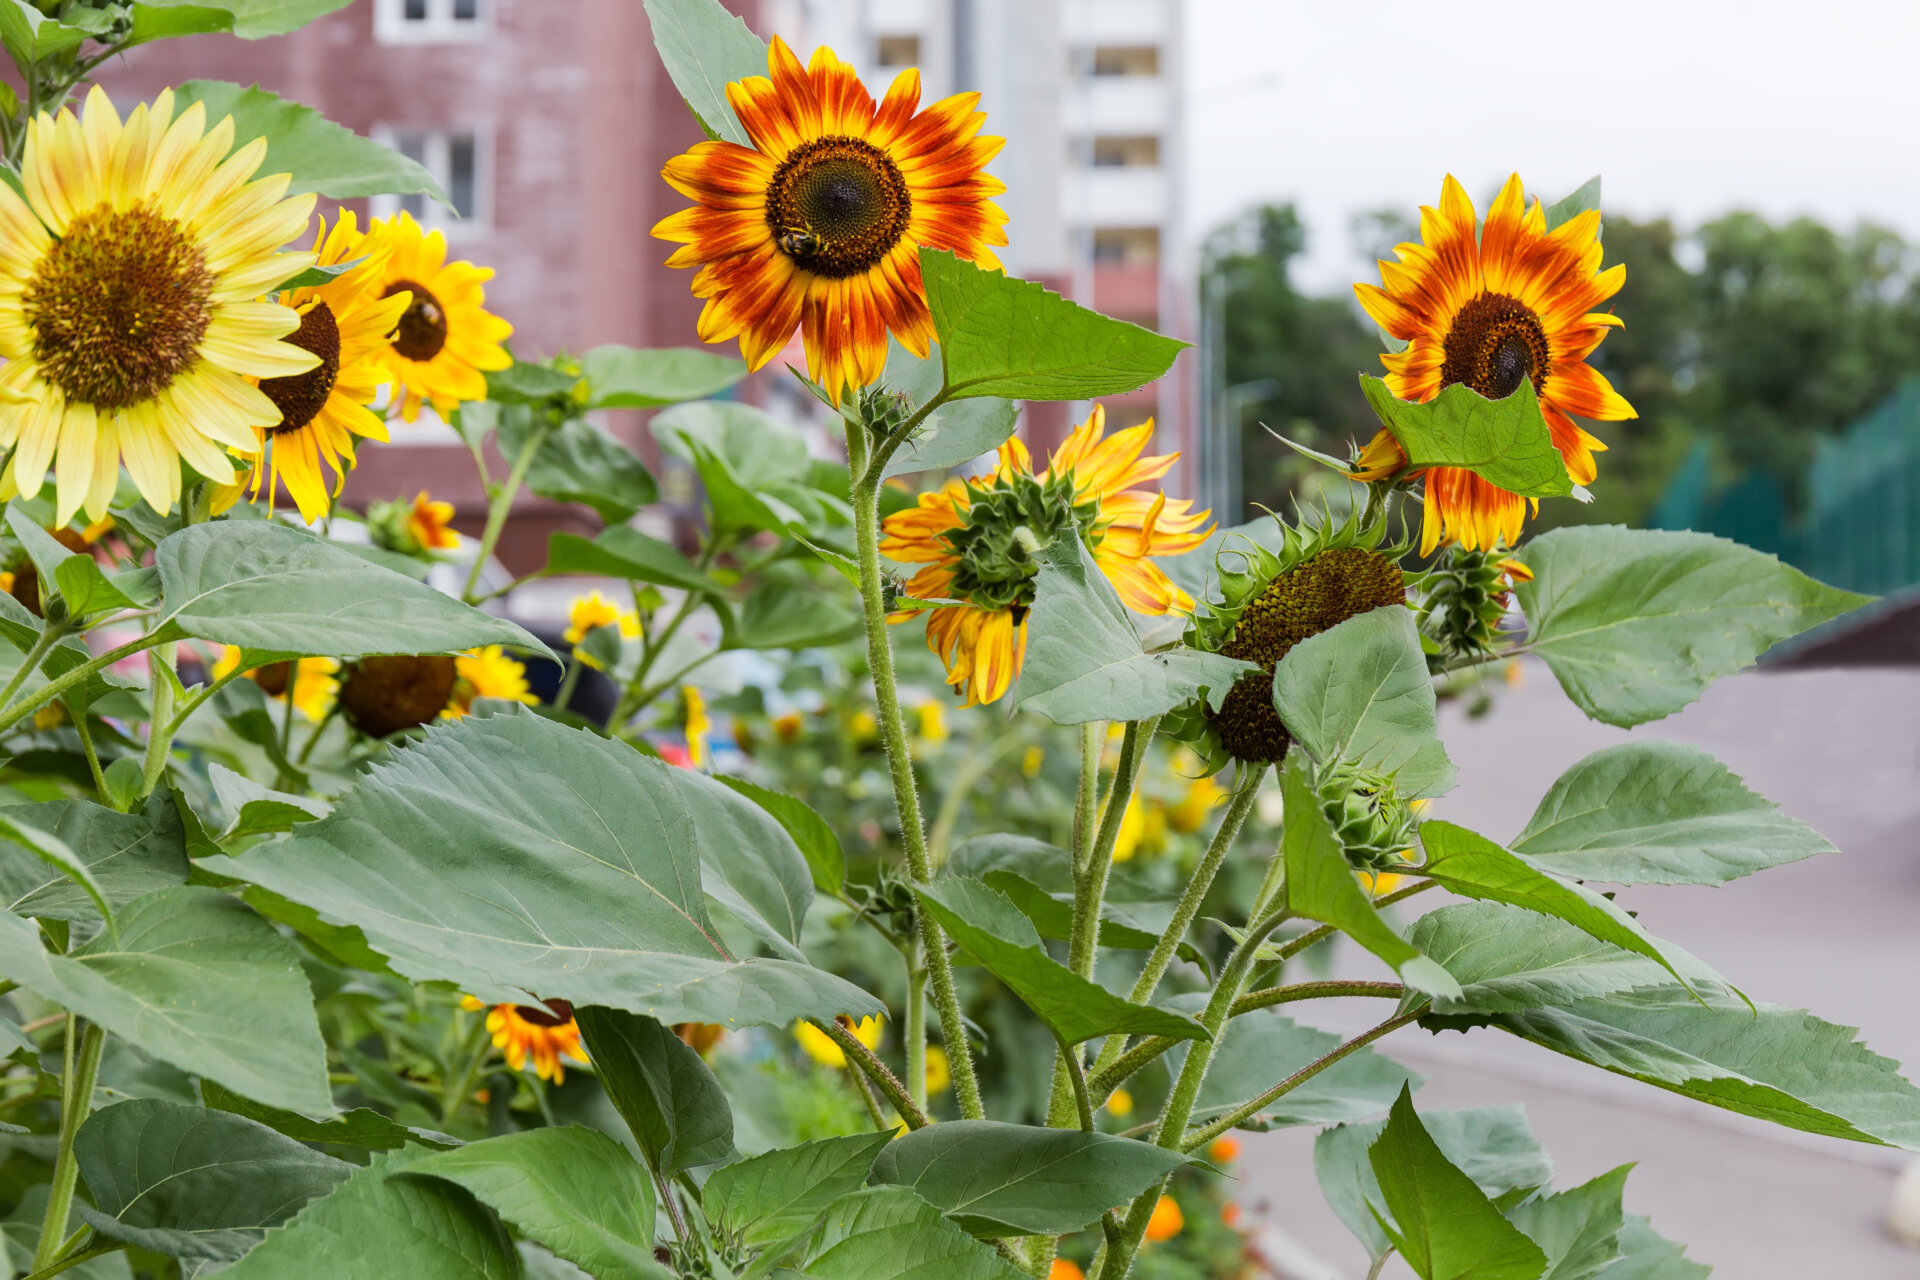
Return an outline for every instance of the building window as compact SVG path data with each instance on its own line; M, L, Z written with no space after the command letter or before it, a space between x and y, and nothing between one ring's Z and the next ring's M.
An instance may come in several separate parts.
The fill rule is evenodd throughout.
M1152 45L1133 46L1097 46L1092 50L1090 74L1100 77L1151 77L1159 75L1159 48Z
M921 62L921 43L919 35L904 34L900 35L881 35L876 40L876 62L880 68L902 68L919 66Z
M450 42L480 38L487 31L485 0L375 0L375 36L380 42L401 44Z
M1134 136L1097 136L1092 139L1090 159L1092 166L1097 168L1154 167L1160 163L1159 138L1153 135Z
M1160 230L1156 227L1137 227L1115 228L1094 228L1092 250L1094 262L1103 265L1156 265L1160 255Z
M404 209L426 228L442 230L450 239L468 238L486 232L491 214L488 158L480 136L472 131L419 130L376 126L373 137L421 164L439 184L454 208L452 212L423 194L372 196L369 206L374 217L388 217Z

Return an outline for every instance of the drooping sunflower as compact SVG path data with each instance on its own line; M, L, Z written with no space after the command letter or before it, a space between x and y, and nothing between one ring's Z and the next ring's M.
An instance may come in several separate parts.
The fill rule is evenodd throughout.
M36 494L53 465L58 524L83 507L96 519L107 512L123 460L144 500L164 514L181 494L180 459L219 485L233 483L231 450L252 450L258 429L279 423L282 410L247 379L296 377L316 367L320 357L285 340L301 323L293 309L258 297L313 263L313 254L280 252L307 227L315 196L283 198L290 176L253 177L267 151L262 138L235 149L230 117L207 127L205 108L196 102L176 117L170 90L135 108L123 123L103 89L92 89L80 119L68 110L29 121L20 177L25 196L0 189L0 357L0 446L13 451L0 482L0 498Z
M948 683L963 689L966 706L993 702L1006 693L1021 666L1039 551L1059 536L1080 536L1128 608L1150 616L1191 610L1194 602L1151 559L1186 552L1207 539L1209 511L1191 512L1189 503L1140 486L1163 477L1180 455L1140 456L1153 434L1152 420L1105 438L1105 409L1097 405L1050 459L1048 469L1035 474L1026 445L1013 438L1000 448L998 471L990 478L950 481L943 489L920 495L917 506L891 515L884 521L881 551L897 560L926 565L907 583L907 595L921 599L958 599L966 604L933 609L927 623L927 642L948 667ZM901 611L889 620L899 622L918 615Z
M1490 399L1504 398L1530 378L1555 443L1574 482L1587 485L1597 474L1593 454L1607 446L1576 423L1571 415L1602 422L1636 417L1634 410L1586 360L1620 318L1592 309L1618 292L1625 280L1624 264L1601 271L1600 213L1589 209L1549 231L1539 199L1527 206L1516 174L1503 187L1479 228L1472 202L1454 177L1446 177L1439 208L1421 208L1422 243L1397 245L1398 262L1379 262L1383 286L1356 284L1360 303L1387 334L1408 344L1402 352L1382 354L1388 389L1403 400L1428 401L1449 385L1463 382ZM1424 475L1422 555L1447 540L1475 550L1518 542L1528 502L1465 469L1435 468ZM1374 479L1400 468L1406 456L1383 428L1362 454L1362 476Z
M652 234L681 245L667 260L671 267L699 266L692 292L706 300L697 332L708 343L737 338L750 368L762 368L801 328L811 377L838 401L845 387L870 385L883 371L889 329L915 354L925 356L934 331L923 293L918 254L921 247L949 250L986 268L998 268L989 246L1005 245L1004 214L990 199L1006 187L982 171L1004 142L977 134L985 120L977 93L955 94L919 112L919 71L901 71L877 106L850 66L822 47L806 68L777 36L769 47L769 74L728 85L728 98L754 146L708 141L667 163L662 176L697 205L659 221Z
M407 293L411 299L399 319L396 333L381 355L405 421L414 421L424 400L444 418L461 402L486 398L485 371L508 368L513 359L501 344L514 330L509 322L485 310L484 286L494 271L460 259L449 263L444 235L438 230L428 233L404 210L392 218L373 222L365 235L369 245L382 244L391 251L375 289L382 297Z
M499 1004L488 1010L485 1022L493 1046L501 1051L512 1070L523 1070L530 1058L537 1076L558 1086L565 1081L564 1059L583 1064L588 1060L581 1043L581 1034L569 1002L553 997L535 1005ZM469 995L461 1003L470 1012L487 1007Z
M316 237L319 266L332 266L365 259L325 284L289 290L280 300L299 314L299 327L286 341L317 356L321 363L303 374L259 380L258 387L281 411L280 423L259 431L259 446L252 452L251 487L256 501L264 480L270 504L282 481L308 525L327 512L354 462L354 436L384 441L389 438L384 420L369 408L387 377L384 354L412 297L404 289L396 292L379 287L392 251L380 238L361 235L353 212L342 210L330 233L323 219ZM321 464L334 472L334 484L328 484Z

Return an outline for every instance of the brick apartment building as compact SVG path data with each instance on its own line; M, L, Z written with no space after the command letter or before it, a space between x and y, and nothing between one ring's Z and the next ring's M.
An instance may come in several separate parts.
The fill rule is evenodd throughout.
M364 218L404 208L447 233L451 254L495 268L487 303L515 325L514 348L525 357L613 342L645 347L697 345L690 273L663 266L669 247L647 234L653 223L685 202L658 178L663 163L702 137L653 50L642 0L359 0L287 37L251 42L209 35L142 46L102 69L98 79L123 107L195 76L258 84L421 160L449 194L459 217L419 197L348 201ZM1100 230L1084 208L1103 183L1165 181L1164 171L1126 167L1144 159L1160 166L1162 118L1135 124L1120 141L1096 137L1086 122L1025 108L996 113L992 131L1009 135L1009 147L993 168L1014 188L1004 203L1014 221L1007 268L1139 322L1183 332L1186 290L1161 264L1160 246L1175 235L1165 199L1130 205L1136 225ZM890 1L878 26L847 22L854 0L725 0L759 33L776 23L804 57L819 38L864 69L877 92L925 38L927 101L981 77L1006 79L993 45L956 57L951 35L969 0ZM1052 14L1044 65L1029 53L1017 91L1028 102L1059 96L1078 68L1086 79L1069 112L1115 94L1177 102L1169 78L1178 59L1144 49L1158 30L1177 30L1178 0L1147 0L1145 33L1112 50L1074 33L1092 15L1142 7L1134 0L1047 0L1026 14ZM462 528L478 532L486 501L464 447L427 410L418 425L393 424L393 444L364 448L346 493L353 506L427 489L456 503ZM1155 447L1194 449L1190 355L1168 380L1109 407L1121 424L1157 413L1163 429ZM522 495L501 552L512 568L536 564L551 528L591 529L593 516ZM790 394L779 360L743 387L744 397L797 415L812 412L811 401ZM1027 415L1025 433L1041 449L1059 439L1075 406L1038 405ZM652 457L638 414L620 414L608 425ZM668 504L696 498L685 472L661 476ZM1027 28L994 20L999 45L1031 45ZM1153 77L1124 85L1102 76L1143 67ZM896 28L919 13L911 50ZM1180 466L1171 483L1180 490L1198 470ZM1029 175L1053 181L1018 195Z

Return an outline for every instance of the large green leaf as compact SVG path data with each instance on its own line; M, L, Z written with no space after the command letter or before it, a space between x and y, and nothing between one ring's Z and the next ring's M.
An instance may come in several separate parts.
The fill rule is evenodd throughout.
M693 466L700 476L715 528L738 534L765 529L804 533L823 523L847 523L851 512L844 502L826 495L809 483L810 468L805 441L798 431L754 406L728 401L699 401L678 405L655 416L649 425L664 452Z
M262 1124L301 1143L322 1143L372 1150L391 1150L411 1143L437 1147L458 1146L458 1141L445 1135L405 1126L370 1108L355 1108L318 1121L295 1111L265 1106L226 1089L205 1077L198 1084L205 1107L238 1115Z
M270 653L351 658L380 654L449 653L500 642L542 654L549 652L537 638L511 622L482 613L438 591L303 532L266 521L221 521L192 526L165 539L156 552L165 600L164 619L193 637Z
M694 821L702 868L702 880L709 897L739 919L777 956L805 964L797 944L804 919L814 894L807 862L783 825L770 812L705 774L690 770L672 769L665 774L677 787Z
M1859 607L1870 599L1815 581L1772 556L1703 533L1590 526L1557 529L1527 543L1518 555L1534 575L1516 590L1530 629L1528 649L1544 660L1574 703L1591 718L1624 727L1659 719L1695 701L1711 682L1751 664L1775 644Z
M54 591L66 605L68 618L79 619L107 610L133 607L135 602L109 580L91 554L73 551L57 540L21 506L10 506L6 512L6 524L33 564L44 590Z
M826 590L802 578L791 580L765 578L757 583L741 605L738 620L727 637L727 648L764 649L799 649L837 644L860 634L860 616L842 600L840 590Z
M586 383L588 408L645 408L662 406L711 396L744 379L749 369L744 361L705 350L684 348L640 350L613 343L593 348L580 357L581 374Z
M1572 494L1574 485L1559 451L1555 446L1531 382L1524 379L1513 393L1500 400L1490 400L1463 382L1445 387L1433 400L1418 402L1397 399L1379 377L1362 374L1359 381L1370 406L1407 455L1409 470L1445 467L1469 470L1502 489L1534 499Z
M721 775L714 779L763 808L785 829L805 859L813 884L821 892L836 896L845 884L845 855L837 835L829 825L805 802L736 777Z
M1454 770L1437 735L1436 700L1413 615L1408 608L1390 605L1353 617L1294 646L1274 668L1273 697L1280 718L1296 741L1322 766L1341 760L1396 777L1400 793L1407 798L1435 797L1453 787Z
M654 477L637 455L604 428L578 417L571 417L549 430L536 452L524 480L530 492L559 502L576 502L590 507L610 526L622 525L659 497ZM526 443L530 411L502 411L498 428L499 445L505 457L516 458Z
M1394 968L1408 985L1431 995L1457 997L1460 989L1449 973L1392 930L1381 917L1357 879L1307 777L1307 765L1291 752L1282 770L1282 788L1287 818L1283 829L1280 856L1284 859L1286 908L1295 915L1333 926Z
M949 403L929 414L916 431L914 438L896 452L884 470L887 477L955 467L1000 447L1013 433L1018 414L1017 404L1001 398L978 398ZM925 359L915 356L893 338L882 380L887 387L918 405L930 400L941 389L942 367L937 343Z
M601 1280L667 1280L670 1275L653 1257L655 1194L645 1170L621 1145L603 1133L571 1124L497 1136L415 1161L400 1176L441 1178L465 1189L519 1231Z
M0 7L0 45L24 72L38 60L71 48L88 38L89 32L80 26L66 24L44 14L29 0L7 0Z
M889 1131L822 1139L770 1151L714 1170L702 1188L702 1207L707 1217L723 1231L738 1235L749 1247L762 1247L788 1240L809 1225L831 1201L864 1185L877 1155L893 1136Z
M752 145L727 100L726 85L752 76L766 77L769 70L767 48L743 23L714 0L646 0L646 9L657 50L675 86L708 137L748 146Z
M726 1158L733 1150L733 1119L726 1093L700 1056L658 1020L616 1009L584 1006L576 1012L588 1052L603 1084L654 1170L663 1177Z
M287 194L315 192L338 200L380 194L425 194L445 205L447 196L421 164L330 120L312 108L260 89L215 80L192 80L176 89L176 115L195 102L204 104L210 126L227 116L233 117L235 145L264 137L268 146L259 174L291 173L293 179Z
M1160 378L1187 344L1077 305L1037 284L980 267L947 251L922 248L920 266L942 358L946 388L953 398L988 397L1039 400L1074 400L1123 394Z
M1619 744L1586 757L1558 779L1510 848L1539 866L1573 877L1622 884L1715 884L1814 855L1840 852L1828 840L1746 788L1738 777L1707 753L1677 742L1645 741Z
M1490 1016L1484 1021L1567 1055L1700 1101L1803 1131L1920 1151L1920 1091L1898 1073L1898 1064L1876 1054L1854 1039L1854 1029L1823 1022L1809 1013L1762 1004L1755 1009L1733 1001L1714 1001L1704 1008L1681 987L1669 985Z
M1508 1218L1547 1254L1548 1266L1541 1280L1591 1280L1622 1256L1617 1240L1623 1223L1622 1196L1631 1165L1623 1165L1570 1190L1536 1198L1508 1211Z
M158 1058L269 1104L325 1113L333 1106L325 1079L324 1050L307 980L291 944L240 901L209 887L179 886L144 895L118 911L119 941L102 934L65 957L44 951L36 927L12 913L0 913L0 973L36 994L82 1016Z
M827 1208L805 1254L804 1274L817 1280L1019 1280L1020 1275L995 1252L946 1219L938 1209L904 1186L872 1187L843 1196Z
M378 1155L327 1197L310 1201L288 1224L268 1234L263 1243L221 1274L231 1280L311 1280L320 1261L329 1280L519 1280L520 1270L517 1254L500 1222L466 1190L438 1179L395 1176L432 1154L424 1149L410 1148Z
M116 910L149 892L187 882L189 867L180 819L170 791L152 796L140 813L123 814L85 800L71 799L8 807L3 816L6 825L45 833L67 848L90 877L109 908ZM100 913L90 893L65 871L49 864L44 849L29 848L8 839L0 828L0 905L22 916L76 920L97 918Z
M1205 695L1216 709L1236 681L1256 665L1220 655L1185 649L1148 654L1119 597L1079 538L1061 538L1042 551L1034 605L1027 622L1027 648L1018 688L1020 709L1041 713L1059 724L1077 724L1097 720L1130 721L1156 717Z
M719 592L719 584L701 572L672 545L628 526L621 525L605 529L591 541L574 534L555 532L549 539L547 572L559 574L575 573L608 576L709 593Z
M133 27L131 44L165 36L207 33L228 33L249 40L287 34L323 16L347 6L352 0L140 0L132 6Z
M1453 1165L1467 1174L1489 1199L1506 1204L1549 1182L1553 1172L1545 1152L1529 1130L1522 1107L1514 1106L1454 1111L1428 1111L1420 1117L1425 1129ZM1369 1206L1383 1203L1382 1192L1366 1154L1388 1123L1383 1120L1346 1124L1323 1131L1315 1141L1314 1160L1316 1177L1330 1207L1376 1259L1386 1252L1390 1244Z
M1012 1235L1061 1235L1097 1222L1103 1213L1159 1183L1186 1160L1176 1152L1136 1140L1106 1134L978 1120L961 1120L932 1125L904 1135L883 1149L874 1165L874 1182L910 1187L970 1233L985 1238Z
M1445 967L1462 986L1459 999L1435 1001L1437 1012L1508 1012L1563 1003L1645 986L1663 986L1671 980L1659 962L1615 946L1561 920L1497 902L1487 901L1443 907L1418 919L1410 932L1410 940L1425 954ZM1688 969L1696 984L1714 981L1710 972L1665 943L1661 949Z
M1482 835L1443 821L1433 820L1420 825L1420 839L1427 855L1419 873L1466 897L1499 902L1558 918L1603 941L1655 960L1691 989L1699 984L1623 909L1592 889L1545 873Z
M399 972L420 980L447 980L488 1001L524 1002L527 993L648 1013L666 1022L703 1021L735 1026L880 1011L875 999L832 974L782 959L733 959L708 918L701 886L702 851L695 816L671 767L620 743L516 709L428 730L423 741L372 769L327 817L235 859L209 860L217 869L314 908L330 923L356 925ZM421 894L412 886L459 883L460 894Z
M106 1236L177 1257L234 1260L259 1243L267 1228L278 1226L314 1197L327 1194L353 1172L353 1165L319 1153L262 1125L234 1114L155 1099L136 1099L104 1108L87 1117L75 1139L73 1152L94 1204L75 1206L84 1221Z
M1050 958L1029 920L1004 896L971 879L950 876L914 888L926 907L952 936L1069 1044L1102 1035L1121 1032L1172 1036L1177 1039L1206 1038L1201 1024L1183 1015L1149 1005L1129 1003Z
M1277 1012L1257 1011L1231 1020L1220 1037L1193 1112L1194 1121L1204 1121L1244 1104L1337 1048L1343 1037L1299 1024ZM1365 1047L1334 1064L1240 1123L1238 1127L1258 1131L1297 1125L1339 1123L1385 1112L1404 1086L1419 1087L1422 1077Z
M1540 1280L1548 1261L1540 1248L1504 1218L1474 1179L1450 1162L1416 1115L1408 1090L1394 1104L1384 1130L1367 1151L1391 1223L1370 1203L1384 1231L1421 1280Z
M1624 1218L1617 1242L1623 1257L1600 1273L1600 1280L1707 1280L1712 1268L1685 1258L1685 1249L1654 1232L1648 1219L1639 1215L1627 1214Z

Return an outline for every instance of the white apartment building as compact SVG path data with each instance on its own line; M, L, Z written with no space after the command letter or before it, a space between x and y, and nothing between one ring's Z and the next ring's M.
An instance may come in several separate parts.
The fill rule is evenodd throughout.
M1195 313L1191 265L1185 261L1179 176L1183 141L1182 0L765 0L765 30L783 32L803 59L824 44L860 69L877 97L902 67L920 67L924 102L969 89L982 92L988 132L1007 140L990 170L1009 186L999 202L1008 214L1008 247L999 254L1009 272L1042 282L1086 305L1191 341ZM1155 451L1181 449L1194 464L1178 467L1169 483L1175 492L1192 494L1197 482L1197 368L1189 352L1159 384L1107 402L1109 425L1127 426L1152 416L1157 422ZM1032 406L1026 433L1038 445L1051 445L1088 406Z

